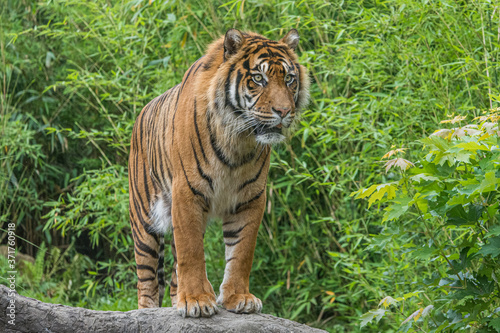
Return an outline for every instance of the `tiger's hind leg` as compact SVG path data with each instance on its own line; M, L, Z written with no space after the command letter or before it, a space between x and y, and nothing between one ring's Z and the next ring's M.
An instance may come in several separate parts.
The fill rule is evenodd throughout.
M131 206L131 223L134 242L135 256L137 267L138 282L137 286L138 292L138 308L151 308L160 306L160 294L159 277L163 275L163 268L159 264L163 262L163 255L160 260L159 254L162 243L159 236L155 233L150 233L145 229L149 227L147 222L149 219L147 215L133 210Z
M129 174L132 176L129 178L130 198L130 219L133 239L138 280L137 288L138 290L138 308L146 308L159 307L163 298L164 292L164 272L163 265L164 259L163 255L164 245L163 235L153 228L153 222L150 216L151 202L156 197L157 189L147 171L147 166L143 163L137 163L134 158L129 164Z
M164 252L165 244L164 235L160 235L159 259L158 261L157 274L159 289L159 307L162 307L163 300L165 293L165 282L164 261Z
M172 271L170 286L170 295L172 306L172 307L176 307L177 303L177 290L178 286L177 271L177 253L174 238L172 234L171 248L174 261Z
M159 235L160 244L158 266L157 272L159 288L159 305L161 308L165 292L165 279L164 264L165 240L164 235L167 233L171 226L171 204L170 197L166 191L160 191L156 185L157 193L160 193L155 200L150 213L151 219L151 225L149 229L153 232Z

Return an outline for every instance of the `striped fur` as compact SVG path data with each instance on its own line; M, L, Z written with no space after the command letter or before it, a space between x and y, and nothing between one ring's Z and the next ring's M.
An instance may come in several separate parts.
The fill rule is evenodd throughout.
M217 302L228 310L240 313L260 312L262 305L261 301L249 292L249 278L258 229L264 212L266 180L269 168L271 145L282 141L286 136L298 111L307 104L309 82L305 68L299 64L295 51L299 37L296 30L292 30L277 43L255 33L243 33L232 29L209 47L206 55L196 61L185 74L181 83L151 101L138 116L132 135L129 163L130 216L138 278L138 307L144 308L161 306L165 288L163 267L164 235L170 228L173 232L172 251L174 263L170 285L171 302L183 316L210 316L218 312ZM203 239L208 218L222 218L223 237L226 247L226 269L218 300L206 275Z

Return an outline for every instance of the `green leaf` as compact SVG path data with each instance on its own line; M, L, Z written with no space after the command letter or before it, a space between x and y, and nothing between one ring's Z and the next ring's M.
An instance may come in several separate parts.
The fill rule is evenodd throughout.
M441 180L439 178L427 173L421 173L411 177L409 177L413 180L417 182L421 182L422 180L429 181L437 181Z
M477 191L477 192L482 194L483 193L494 191L496 187L496 184L500 183L500 179L495 177L495 173L494 171L490 171L485 174L485 178L484 179L481 183L479 187L475 192Z
M465 150L459 151L461 152L456 153L455 158L456 162L463 162L468 164L469 162L470 164L470 158L472 154L471 152Z
M421 193L416 193L413 198L408 204L409 206L413 206L413 205L417 208L423 213L426 213L428 210L428 201L424 198L429 194L424 195Z
M398 183L393 182L393 183L374 185L371 186L367 189L361 189L355 192L351 193L351 197L352 196L356 195L356 199L360 199L365 198L369 196L369 207L376 201L382 199L386 193L387 195L387 199L391 199L395 198L396 194L397 187L394 185Z
M494 329L498 332L500 332L500 318L496 318L490 321L489 320L488 326Z
M494 258L500 255L500 236L496 236L496 237L491 238L488 240L488 244L482 247L478 252L478 254L479 254L485 255L483 256L490 255Z
M466 197L466 194L460 194L454 196L446 203L448 206L461 205L469 201L468 200Z
M384 209L385 211L383 219L383 222L389 221L398 218L402 215L409 209L409 205L408 204L412 199L409 197L404 197L399 199L397 200L399 201L394 201L391 205Z
M457 145L456 146L472 152L474 152L478 150L489 151L489 150L486 146L478 144L477 142L473 141L469 142L467 142L461 143Z
M485 236L485 238L488 238L500 235L500 225L496 225L496 226L491 227L488 232Z
M450 143L446 140L440 137L436 136L429 136L429 137L419 140L431 148L431 152L434 151L443 151L443 152L449 149L450 145Z
M378 309L376 310L371 310L361 316L361 321L360 326L363 327L370 323L375 317L378 323L383 316L384 316L387 311L387 310L382 309Z

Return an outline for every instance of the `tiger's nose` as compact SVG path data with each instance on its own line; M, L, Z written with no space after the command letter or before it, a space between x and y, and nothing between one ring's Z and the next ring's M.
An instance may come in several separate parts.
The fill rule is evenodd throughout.
M273 112L277 113L282 118L283 118L289 113L291 109L290 107L286 108L278 108L272 107Z

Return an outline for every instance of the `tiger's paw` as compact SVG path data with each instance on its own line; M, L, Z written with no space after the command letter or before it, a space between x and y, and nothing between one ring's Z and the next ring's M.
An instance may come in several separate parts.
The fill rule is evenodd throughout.
M244 294L234 294L228 297L219 297L218 302L221 305L227 310L231 312L238 313L243 313L247 314L252 313L257 313L261 312L262 304L261 300L256 297L253 294L248 293Z
M188 295L184 293L177 294L177 302L176 306L179 313L184 317L210 317L219 312L215 297L212 293L207 293L196 295Z

